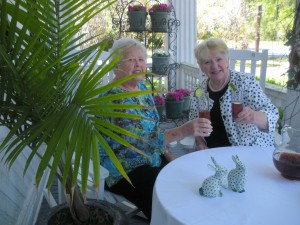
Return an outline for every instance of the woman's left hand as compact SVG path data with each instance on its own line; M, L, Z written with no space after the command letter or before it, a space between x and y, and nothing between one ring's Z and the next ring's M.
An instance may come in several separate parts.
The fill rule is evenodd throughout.
M268 131L268 120L267 116L264 112L256 111L252 110L250 107L246 107L238 114L238 118L236 119L235 120L236 123L243 124L252 124L256 125L259 129L266 131Z
M237 123L241 124L245 124L254 123L255 115L256 112L249 107L245 107L238 115L238 116L234 121Z

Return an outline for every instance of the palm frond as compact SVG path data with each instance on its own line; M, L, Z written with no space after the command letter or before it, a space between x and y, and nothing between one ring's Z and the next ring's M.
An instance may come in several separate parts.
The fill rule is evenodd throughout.
M98 97L101 93L141 74L132 75L121 80L104 86L101 85L101 78L114 68L115 63L122 55L111 55L108 60L101 65L96 65L105 47L105 42L97 43L85 49L79 50L86 42L81 40L81 36L77 36L81 27L95 15L115 2L104 0L64 0L32 1L18 0L12 1L2 0L0 4L1 8L0 37L0 98L1 103L0 116L0 125L10 127L10 132L0 146L0 151L5 152L5 162L12 166L26 145L30 146L32 150L24 169L24 174L35 156L40 157L40 161L36 174L36 180L38 184L46 169L50 168L50 173L47 185L49 189L55 175L61 176L63 187L67 182L67 178L72 171L72 185L76 185L79 168L81 172L82 191L85 193L89 168L90 158L94 168L96 186L99 185L99 162L98 144L102 145L123 176L128 179L127 175L110 147L101 135L106 134L114 138L122 144L142 153L117 135L115 126L108 126L104 118L110 114L105 114L106 110L113 110L117 108L115 104L107 104L111 101L141 94L148 94L152 91L135 92L119 95ZM123 129L119 129L118 132L136 138L140 138ZM113 116L126 117L123 113L114 113ZM105 102L104 110L96 108ZM122 105L121 109L130 108L130 105ZM46 143L45 149L41 152L40 147ZM127 117L142 118L135 115L127 115ZM132 106L132 108L140 108L143 106Z

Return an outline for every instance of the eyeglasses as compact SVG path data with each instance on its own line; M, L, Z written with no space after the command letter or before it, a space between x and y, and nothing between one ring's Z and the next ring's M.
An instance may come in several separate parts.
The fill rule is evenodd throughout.
M144 58L140 58L132 57L131 58L127 58L120 61L123 63L123 62L126 63L134 64L139 63L145 63L145 59Z

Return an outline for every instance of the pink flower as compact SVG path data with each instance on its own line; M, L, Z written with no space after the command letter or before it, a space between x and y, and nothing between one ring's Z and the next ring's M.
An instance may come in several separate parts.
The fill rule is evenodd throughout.
M183 97L189 96L191 93L191 91L190 90L186 88L186 89L181 88L174 91L182 93Z
M172 5L164 4L165 3L160 3L158 4L154 4L150 10L149 8L149 12L171 12L172 8L173 8Z
M145 7L141 5L130 5L128 6L128 10L129 12L140 11L145 12L146 11L146 7Z
M176 91L176 90L173 92L168 92L166 95L166 99L169 100L173 100L178 101L182 100L184 96L182 92L180 91Z
M165 105L165 97L157 95L158 96L155 96L153 97L155 105Z

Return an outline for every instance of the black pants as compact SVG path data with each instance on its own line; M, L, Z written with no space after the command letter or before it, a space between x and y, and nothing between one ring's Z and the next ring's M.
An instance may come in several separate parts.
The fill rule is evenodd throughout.
M159 167L153 167L146 165L138 167L134 170L127 174L132 182L133 187L129 182L123 178L109 189L106 185L106 189L112 192L123 196L127 199L133 203L146 215L149 220L151 219L152 203L152 197L154 185L156 179L159 173L166 163L167 163L164 157L162 157L162 165Z

